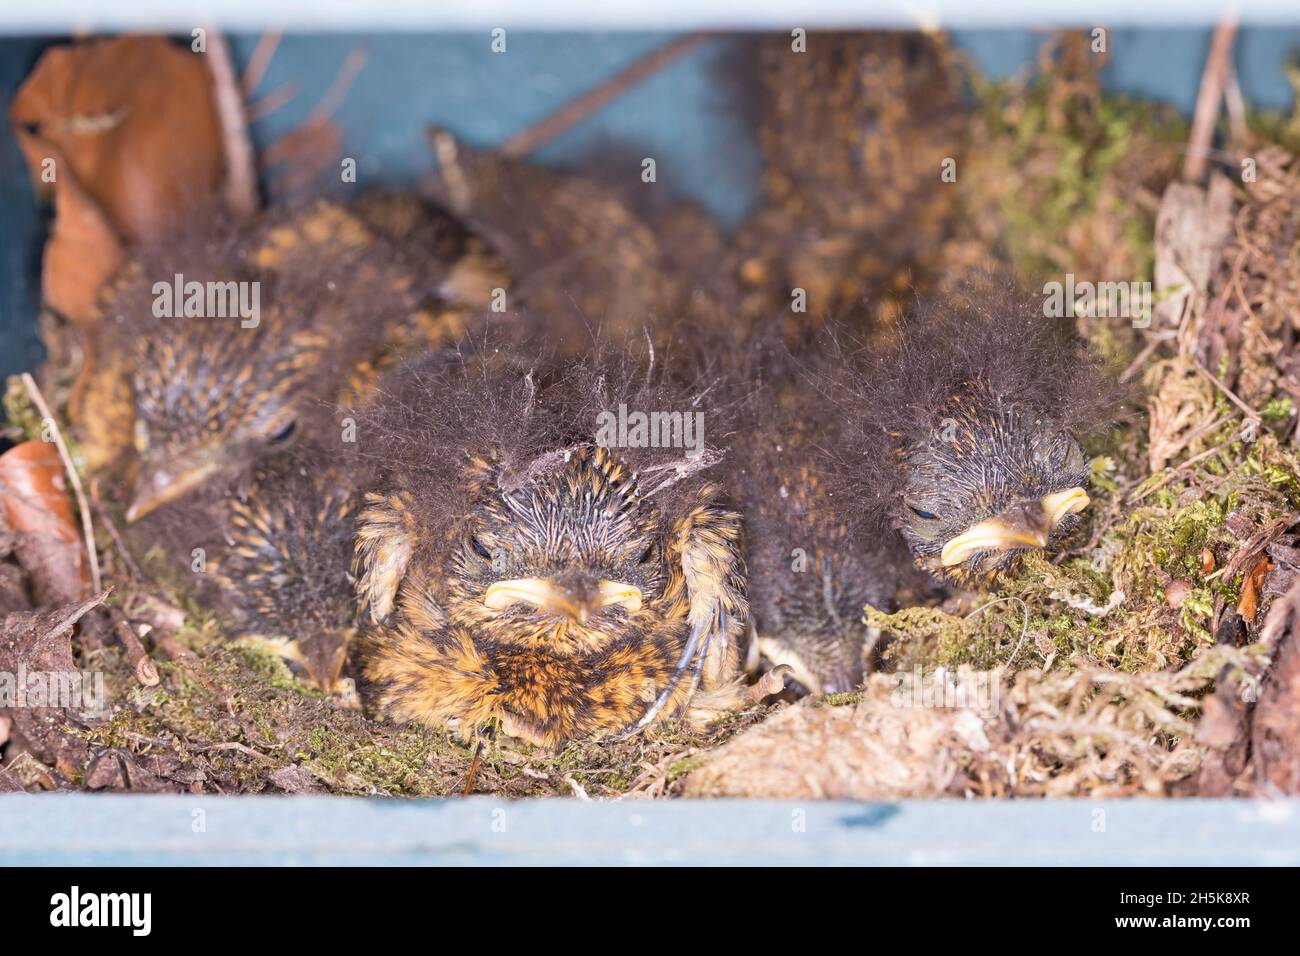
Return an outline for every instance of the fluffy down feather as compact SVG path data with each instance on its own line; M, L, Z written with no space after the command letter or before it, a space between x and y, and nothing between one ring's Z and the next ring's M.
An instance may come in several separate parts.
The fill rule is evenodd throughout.
M834 446L825 449L836 490L862 505L863 515L883 526L900 527L921 564L957 579L985 578L1009 569L1016 552L996 556L978 552L960 566L943 565L942 547L962 532L1032 500L1087 485L1087 465L1078 441L1111 425L1123 404L1123 391L1103 374L1099 358L1077 337L1067 319L1045 317L1043 297L1021 293L999 279L987 277L946 298L920 303L899 327L893 344L874 350L838 341L811 374L836 411L844 430ZM1079 520L1072 512L1055 527L1053 539L1066 532Z
M130 401L134 433L122 442L141 458L132 519L219 476L230 477L279 452L303 433L334 428L332 405L362 402L380 370L400 355L456 341L485 302L466 300L484 292L472 282L453 282L476 247L463 230L423 206L411 212L410 234L425 236L432 257L420 267L398 254L398 242L375 233L354 213L334 203L316 202L299 208L271 211L251 223L207 222L162 247L143 248L106 296L103 326L107 369L124 370L133 384ZM196 316L187 304L195 282L201 293ZM178 281L184 290L180 315L171 291ZM252 315L233 314L236 301L257 311Z
M633 731L676 714L698 721L732 700L746 608L737 516L707 476L720 457L707 444L689 458L684 448L625 442L601 427L639 413L702 414L706 429L724 426L700 390L685 389L629 357L521 364L510 354L481 346L475 354L437 355L400 375L362 426L365 453L382 463L383 477L366 501L357 542L356 576L369 627L364 652L365 699L382 716L474 731L490 724L540 745L555 746L577 737Z

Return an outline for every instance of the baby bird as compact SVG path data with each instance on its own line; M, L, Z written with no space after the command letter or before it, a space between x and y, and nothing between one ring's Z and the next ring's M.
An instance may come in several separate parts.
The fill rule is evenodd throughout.
M356 518L366 471L348 452L349 446L303 441L278 457L255 464L241 480L207 485L154 512L137 526L149 532L168 560L168 566L153 569L192 593L200 603L218 611L227 637L254 640L305 670L309 682L328 694L339 689L346 651L356 628L356 599L351 567Z
M759 652L773 665L787 664L802 687L815 694L850 689L860 683L876 638L862 621L863 604L890 611L909 599L927 599L941 582L977 589L994 585L1029 549L1055 546L1079 521L1088 500L1088 465L1078 439L1107 425L1117 406L1116 389L1101 375L1096 358L1075 338L1065 320L1044 317L1042 303L988 280L944 300L921 304L902 322L887 349L848 346L839 325L786 351L757 344L758 357L747 360L751 412L732 450L746 527L751 607Z
M861 683L875 640L863 621L863 605L892 609L899 589L913 576L905 547L895 532L881 534L847 495L838 494L823 450L842 445L844 422L806 363L808 343L796 355L787 350L780 330L770 323L758 329L745 348L732 349L728 383L742 394L736 399L744 414L727 451L732 466L729 471L745 522L745 550L753 628L750 665L755 666L754 652L773 666L785 665L803 690L814 695L849 691Z
M800 685L813 695L850 691L861 683L875 639L863 622L863 605L892 609L908 564L894 535L878 536L843 502L836 499L816 466L816 444L809 434L792 429L776 440L767 431L754 434L744 469L740 472L755 650L773 666L786 665Z
M206 484L235 478L288 447L304 432L336 429L332 406L362 402L381 369L404 353L443 346L461 337L467 318L488 306L483 271L467 262L493 262L479 243L443 215L438 258L430 255L421 269L399 253L395 243L369 229L359 217L333 203L319 202L297 211L271 211L253 224L208 224L165 249L144 250L113 286L105 305L105 326L119 356L106 367L131 369L134 447L140 461L126 518L132 522Z
M761 205L740 229L735 241L745 314L757 318L790 310L795 289L805 293L803 328L842 315L868 297L885 306L924 286L936 266L935 255L955 223L958 198L954 179L963 130L960 84L945 38L934 34L886 32L796 32L741 39L728 69L731 84L752 101L750 108L764 163ZM945 179L946 162L954 177Z
M630 734L675 716L695 725L738 703L739 645L747 617L739 517L702 473L718 459L709 449L696 458L629 432L625 447L612 447L600 424L623 409L692 413L691 394L633 381L629 374L597 364L559 368L554 375L522 371L500 363L456 361L423 368L385 402L378 453L389 463L386 477L360 514L354 570L368 627L362 642L363 698L374 713L391 719L459 729L466 738L493 727L536 746L555 748L577 738Z
M359 494L337 470L308 471L304 466L297 466L261 474L246 495L227 497L221 514L222 534L209 568L217 585L219 605L229 612L239 636L258 639L288 659L301 665L312 683L327 694L337 690L347 651L356 629L355 583L350 571Z
M940 300L921 305L900 326L896 343L884 351L843 355L837 377L840 411L847 425L848 442L835 453L843 490L879 520L900 530L919 567L965 588L988 587L1013 570L1027 550L1053 547L1080 522L1079 513L1088 506L1089 463L1078 440L1112 423L1121 401L1117 387L1103 376L1099 359L1075 335L1069 320L1045 316L1043 300L986 280Z
M734 321L722 309L714 285L730 281L716 265L726 252L722 229L703 210L687 202L661 198L668 188L643 183L641 158L615 148L580 170L558 170L470 147L440 129L430 135L441 166L439 194L477 232L489 238L508 264L515 283L510 292L529 314L547 316L547 337L567 357L584 355L595 339L607 342L641 341L645 330L687 313L697 322Z

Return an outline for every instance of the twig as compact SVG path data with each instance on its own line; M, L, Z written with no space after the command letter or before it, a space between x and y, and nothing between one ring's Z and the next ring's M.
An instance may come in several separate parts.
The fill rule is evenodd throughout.
M1205 176L1208 156L1231 62L1231 53L1237 27L1236 13L1229 13L1224 21L1216 27L1199 89L1192 128L1189 138L1187 157L1183 170L1183 179L1198 184Z
M1241 399L1224 383L1206 369L1197 361L1195 365L1197 370L1216 386L1228 399L1245 413L1249 418L1257 423L1261 421L1261 415Z
M155 647L165 655L168 659L181 667L210 693L220 701L228 705L229 697L213 680L207 673L198 657L193 651L186 647L172 634L154 636Z
M156 687L160 682L157 669L139 639L135 631L118 608L109 606L108 612L116 634L126 650L127 659L138 682L144 687Z
M342 66L324 95L314 108L308 118L309 123L314 120L322 121L328 118L343 100L356 78L364 67L368 57L364 49L353 49L348 54Z
M573 127L631 88L658 71L709 37L708 32L690 32L677 37L638 60L614 76L572 101L555 113L508 139L499 149L499 153L508 158L523 158Z
M259 39L241 78L241 90L245 97L250 97L257 89L265 77L266 72L282 37L282 30L274 30L263 34Z
M57 636L75 625L84 615L97 606L102 605L110 592L102 589L96 596L85 601L61 614L57 621L44 632L43 639Z
M268 116L282 108L294 99L301 92L301 88L296 82L290 81L277 87L265 96L249 105L247 109L248 118L250 122L255 122Z
M472 793L473 787L485 748L485 744L496 741L496 732L493 724L483 728L482 734L478 739L462 792L462 796L468 796Z
M1155 483L1130 496L1128 500L1130 504L1140 501L1156 491L1166 486L1179 474L1189 469L1201 461L1221 451L1226 447L1239 440L1238 436L1234 435L1207 449L1169 470Z
M90 511L84 491L59 427L33 377L28 373L22 373L22 380L29 397L45 421L49 422L58 453L71 483L81 516L85 545L87 550L93 591L102 592L102 583Z
M469 213L474 198L466 174L459 161L459 145L453 135L445 130L437 127L428 129L428 137L439 168L439 173L446 192L447 201L453 211L459 215L463 216Z
M1224 96L1229 118L1231 142L1238 144L1244 144L1249 133L1245 102L1235 64L1229 63Z
M226 171L224 187L225 200L229 209L242 219L251 215L258 209L255 154L248 131L243 97L224 36L217 30L208 28L209 41L206 59L213 84L214 100L221 129Z
M269 763L276 763L275 758L260 752L242 743L233 741L207 745L198 745L190 744L189 749L199 752L221 751L226 752L238 752Z
M131 578L136 581L144 580L144 574L134 560L114 523L101 502L96 492L92 491L92 498L97 513L101 521L108 530L118 552L127 566Z
M591 798L586 791L573 777L572 773L566 773L562 778L564 782L568 784L572 791L574 796L583 802L592 802Z
M1172 331L1166 331L1149 336L1147 343L1137 357L1132 361L1119 378L1120 383L1127 382L1133 375L1145 368L1147 360L1150 356L1160 345L1177 337L1177 333Z
M482 755L484 748L484 743L481 739L477 744L466 776L466 780L462 790L462 796L469 796L472 792L474 783L481 760Z

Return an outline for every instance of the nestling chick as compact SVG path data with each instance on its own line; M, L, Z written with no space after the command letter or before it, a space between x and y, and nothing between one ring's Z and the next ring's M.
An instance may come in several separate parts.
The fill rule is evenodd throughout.
M882 31L763 35L741 40L729 63L727 79L749 105L764 160L761 206L737 234L738 272L746 293L743 312L752 319L789 311L795 289L805 292L803 327L840 316L866 299L890 305L916 288L924 289L930 273L944 265L934 259L957 216L956 179L944 179L945 162L955 163L961 152L963 122L960 86L946 40L939 35Z
M336 689L356 624L355 582L350 573L359 492L337 470L312 473L297 465L280 474L262 474L246 495L227 498L223 515L223 534L210 566L222 606L230 612L240 635L259 639L304 668L313 683L328 694Z
M727 454L735 466L729 470L745 522L745 553L756 651L773 666L786 665L803 689L815 695L848 691L861 683L875 640L863 621L863 605L892 609L898 589L916 577L900 538L891 530L882 530L863 518L858 502L836 492L823 450L843 443L835 402L823 393L818 378L808 376L803 359L787 352L778 329L769 324L754 336L746 349L734 349L730 383L746 392L741 404L746 411Z
M585 169L560 171L470 147L440 129L430 133L441 168L440 194L452 209L499 250L515 280L510 293L528 313L545 317L546 336L564 356L585 355L595 338L607 342L640 341L647 327L689 312L699 322L721 318L721 307L712 287L723 279L717 266L726 245L719 225L695 205L671 199L645 200L647 194L665 195L667 188L647 186L641 179L641 158L608 149Z
M634 382L623 371L590 365L560 368L551 378L479 361L424 368L384 403L375 453L391 464L381 489L367 496L359 527L356 557L359 596L370 622L363 652L363 697L375 712L391 719L458 728L466 737L492 725L537 746L558 747L576 738L631 733L675 716L697 724L736 702L739 647L747 612L739 546L740 520L700 472L717 460L710 452L693 460L674 447L601 447L598 416L618 409L691 411L690 395Z
M356 520L366 471L347 451L353 446L330 443L322 435L318 441L304 440L284 454L254 465L240 480L208 484L154 512L135 527L148 533L165 554L167 565L150 569L193 593L200 603L219 610L228 637L254 640L306 670L309 681L328 693L337 689L347 647L356 628L355 582L350 573Z
M1029 549L1053 547L1080 522L1079 514L1088 504L1089 463L1078 441L1111 423L1120 403L1119 389L1102 375L1098 358L1077 338L1067 320L1045 316L1043 300L985 281L949 298L920 306L901 326L897 343L885 352L844 355L839 377L840 413L849 424L849 441L834 453L843 477L840 487L901 531L919 567L966 587L984 587L1010 572Z
M379 370L403 352L447 345L464 333L464 320L487 304L463 283L453 282L458 263L433 260L419 273L391 245L342 207L322 201L293 212L271 211L253 224L209 223L165 249L145 249L114 285L105 304L105 322L111 342L133 370L134 444L141 463L127 517L131 522L207 483L235 478L290 445L302 431L333 429L331 405L359 402ZM458 248L477 257L481 251L466 239Z
M746 558L757 651L773 665L787 665L800 685L814 695L849 691L861 684L875 638L863 622L863 605L891 609L908 565L894 534L880 535L861 521L847 502L837 501L817 469L814 443L808 435L790 431L776 443L758 440L741 481L746 492L742 500L746 529Z

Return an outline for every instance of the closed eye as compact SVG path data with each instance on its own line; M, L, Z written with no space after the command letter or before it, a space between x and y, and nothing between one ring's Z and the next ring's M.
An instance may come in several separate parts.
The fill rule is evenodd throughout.
M491 552L481 543L477 537L471 537L471 545L473 549L478 555L486 560L491 560L493 556Z
M937 520L937 515L933 513L916 507L908 503L906 506L910 512L920 519L927 520Z
M278 431L270 436L268 440L270 444L281 444L287 441L292 437L296 430L297 424L297 420L291 420Z

